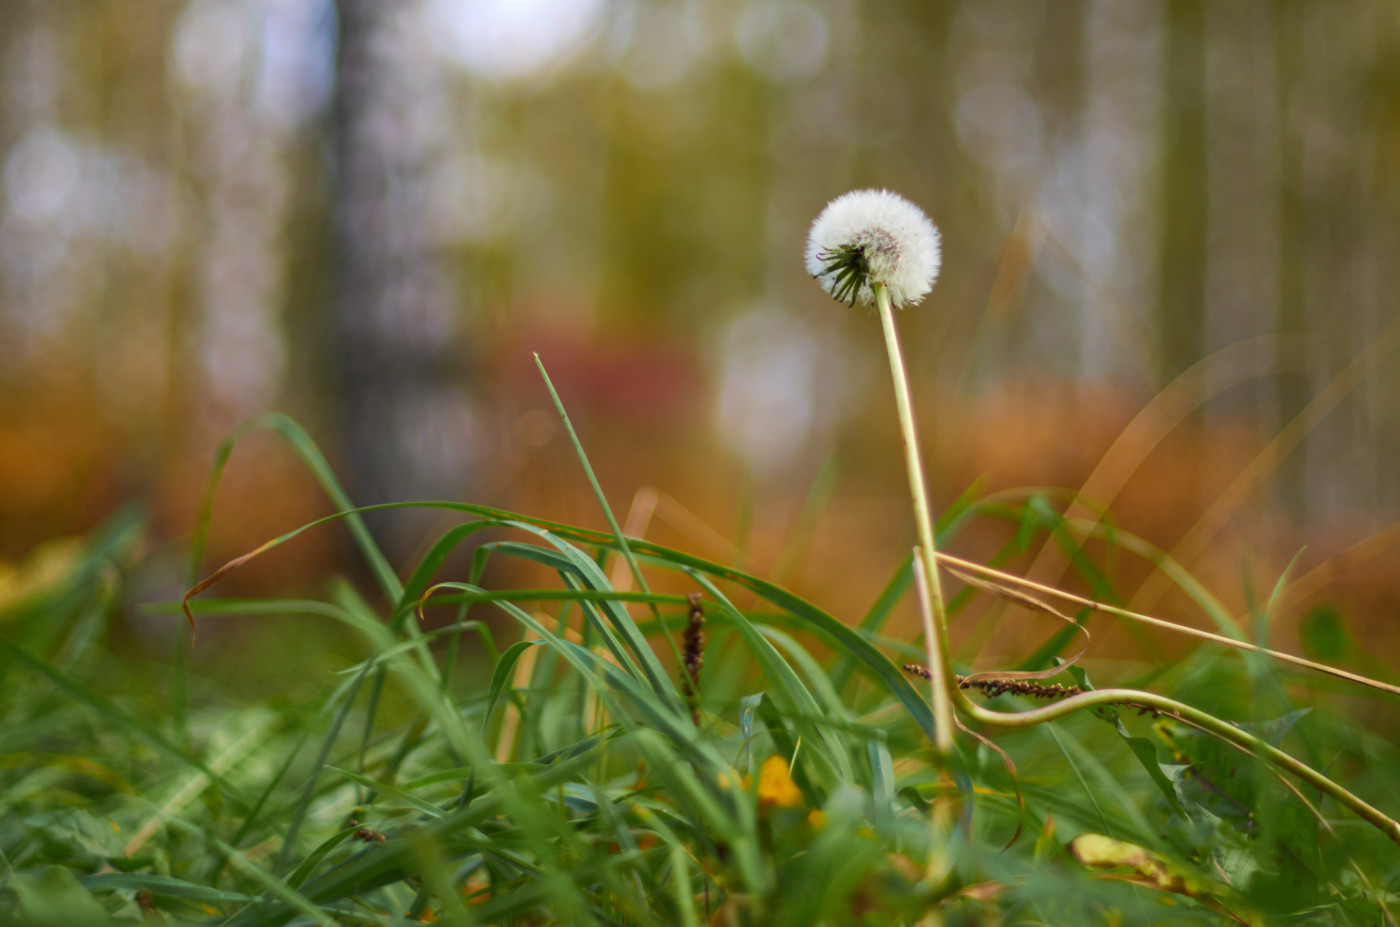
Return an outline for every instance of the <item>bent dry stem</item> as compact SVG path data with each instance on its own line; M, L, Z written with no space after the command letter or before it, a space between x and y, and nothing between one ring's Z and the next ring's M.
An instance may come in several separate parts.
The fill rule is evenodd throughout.
M955 682L942 693L956 700L958 709L969 718L987 725L1011 728L1028 727L1058 719L1082 708L1132 706L1171 716L1219 738L1287 772L1330 797L1382 832L1395 843L1400 844L1400 824L1339 784L1288 754L1231 724L1204 711L1160 695L1134 689L1102 689L1076 694L1050 705L1022 712L996 712L978 705ZM921 608L927 619L934 613L934 601L923 560L916 557L914 567Z

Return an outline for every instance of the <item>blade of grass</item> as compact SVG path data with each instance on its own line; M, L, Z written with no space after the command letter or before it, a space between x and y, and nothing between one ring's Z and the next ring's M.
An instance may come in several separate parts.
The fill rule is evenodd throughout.
M207 539L215 495L225 468L235 446L250 432L265 429L278 433L289 443L345 518L350 531L386 596L393 602L401 597L402 589L397 576L374 540L360 515L336 478L334 472L314 441L299 423L282 413L263 413L240 423L219 446L201 500L191 547L189 570L189 581L192 586L197 578Z
M352 781L369 788L375 792L395 799L404 804L415 809L430 818L441 818L446 815L443 809L406 791L385 783L336 766L327 764L324 769L338 774Z
M134 716L70 675L62 673L7 640L0 638L0 651L37 672L77 701L87 706L117 730L131 733L168 757L205 775L229 795L237 795L238 791L202 760L180 747L159 730Z
M533 357L558 412L595 496L623 556L639 588L645 593L651 591L608 503L565 408L537 352ZM653 617L660 617L653 605Z
M329 871L307 882L301 889L301 896L317 904L324 904L403 879L415 853L409 840L391 839L367 849ZM427 823L423 828L430 837L447 843L507 811L510 805L509 797L499 790L476 796L471 803L439 820ZM536 792L543 792L577 775L596 761L594 748L557 762L532 775L516 770L514 778L528 777ZM227 922L227 927L278 927L295 916L296 908L285 903L265 907L255 906L244 909ZM483 778L494 778L491 764L485 763L479 767ZM475 848L473 843L463 844L463 850Z
M106 872L87 876L78 881L88 891L118 890L147 891L157 896L180 897L213 904L218 903L224 904L256 901L258 897L244 893L218 889L177 878L149 873Z
M321 748L313 762L311 770L306 774L302 792L283 837L282 845L272 865L273 872L281 872L287 868L301 827L310 809L322 771L328 765L330 754L353 705L355 695L367 676L373 664L367 662L351 684L347 696L334 717L330 728L322 739Z
M665 568L676 570L692 567L714 577L743 585L771 603L800 617L826 639L856 656L873 678L891 692L908 710L929 737L933 734L932 716L927 703L920 697L901 670L853 629L795 595L753 575L659 545L631 538L632 548ZM429 502L388 503L362 507L354 511L363 512L394 508L435 508L462 512L528 530L538 536L553 535L557 540L572 541L593 545L611 545L617 542L609 535L562 523L525 516L490 507L464 503L438 501ZM183 606L190 619L189 600L214 584L241 565L310 529L342 517L348 513L338 513L314 521L279 537L252 552L229 563L185 593Z
M619 638L619 633L625 633L616 621L619 610L608 610L607 599L600 599L596 602L584 602L584 611L603 640L604 644L621 666L639 678L649 678L638 663L641 654L635 642L630 640L626 647ZM556 570L567 583L571 580L584 582L576 560L567 557L555 551L532 545L513 542L497 542L496 549L502 553L519 558L541 563ZM544 684L548 680L536 680L537 685ZM643 643L642 648L650 652L650 648ZM605 611L608 615L607 620L602 616Z
M866 632L878 632L913 581L913 553L905 557L860 623L859 629ZM831 684L838 691L842 691L856 667L855 658L849 653L841 652L830 673Z
M735 628L771 683L770 696L795 716L793 720L805 728L804 737L812 740L812 748L823 743L827 749L815 751L835 764L835 771L841 781L851 782L853 777L846 744L833 727L814 721L827 716L798 675L768 640L723 594L711 581L697 570L685 570L720 606L723 612ZM827 781L828 788L835 784Z
M674 684L626 610L614 598L601 601L600 606L607 615L613 627L633 652L646 678L658 696L678 706L681 702ZM580 581L588 588L597 591L611 591L611 586L601 568L571 543L550 531L525 522L510 522L511 526L535 535L548 543L568 559ZM674 642L668 634L667 639L674 646Z
M194 825L173 814L169 814L151 804L152 809L163 816L168 826L180 830L197 839L210 842L244 874L264 887L268 892L290 908L310 918L315 923L328 927L337 927L336 921L317 905L273 873L259 866L234 847L222 841L207 828ZM244 910L257 910L256 906Z

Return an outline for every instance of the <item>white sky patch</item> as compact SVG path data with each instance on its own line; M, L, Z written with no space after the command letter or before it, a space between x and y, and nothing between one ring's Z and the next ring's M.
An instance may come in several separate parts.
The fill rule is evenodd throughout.
M171 50L175 75L185 87L199 94L216 98L235 95L240 88L249 57L254 49L253 23L244 5L228 0L195 0L181 14L175 26Z
M441 53L480 76L499 81L521 78L538 72L561 60L580 46L601 26L606 8L605 0L433 0L426 0L424 12L429 31Z
M11 148L5 159L3 170L4 187L9 207L19 217L32 222L54 221L72 207L82 179L79 153L69 137L56 129L45 127L27 134Z
M748 64L775 80L798 82L814 76L826 62L828 54L828 30L825 18L812 6L798 0L751 0L740 13L735 24L735 40L742 56Z
M155 254L164 249L175 233L176 205L169 178L152 169L128 151L79 139L55 126L42 126L23 135L4 155L0 173L6 218L21 222L33 232L41 231L67 238L85 234L128 244L139 254Z
M291 126L317 114L328 103L334 84L336 17L331 0L264 0L261 27L262 43L258 77L257 98L260 109L272 120L283 126Z
M692 0L685 2L678 1L660 4L634 2L620 6L616 39L620 53L615 56L615 65L633 87L643 91L658 92L669 90L686 78L710 48L712 38L706 24L703 7Z
M260 116L281 128L289 128L321 111L329 99L334 83L335 12L330 0L258 0L248 3L231 0L194 0L182 13L174 28L171 49L173 72L184 88L207 99L233 100L251 88Z

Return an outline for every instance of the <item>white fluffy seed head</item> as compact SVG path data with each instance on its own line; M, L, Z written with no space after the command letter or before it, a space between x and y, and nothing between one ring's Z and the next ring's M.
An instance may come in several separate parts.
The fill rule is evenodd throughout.
M806 269L834 298L847 303L871 303L874 298L872 284L884 284L895 307L918 303L927 295L936 279L941 263L939 231L918 206L891 191L870 189L848 192L831 201L815 220L809 233L805 254Z

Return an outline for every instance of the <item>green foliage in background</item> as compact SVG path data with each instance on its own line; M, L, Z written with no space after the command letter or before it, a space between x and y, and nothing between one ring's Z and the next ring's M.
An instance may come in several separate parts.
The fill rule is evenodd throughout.
M1379 832L1239 750L1167 718L1109 708L995 736L996 745L960 734L956 791L941 788L930 745L932 718L924 692L897 664L922 658L920 642L886 638L883 625L912 582L906 561L855 628L756 576L633 538L625 546L657 587L698 591L707 639L697 702L677 676L682 633L692 614L686 594L615 591L604 567L623 544L617 536L461 503L420 503L463 517L400 575L381 556L311 441L288 419L268 416L252 424L282 431L322 481L362 549L380 586L372 596L336 580L319 600L194 599L194 615L316 616L347 628L359 652L311 697L260 696L113 654L107 636L142 528L137 515L118 516L72 557L64 580L9 603L0 622L0 920L41 926L122 923L335 924L916 924L933 914L947 923L1390 923L1400 852ZM1203 648L1170 670L1152 670L1136 683L1236 721L1386 810L1400 808L1395 747L1325 700L1300 701L1295 678L1264 661ZM946 542L977 518L1013 519L1018 529L1006 553L1064 528L1041 496L1015 507L966 496L945 514L938 532ZM539 588L485 590L482 574L499 557L546 566L557 580ZM1316 615L1306 630L1311 650L1344 653L1350 645L1336 616ZM935 805L953 802L962 817L939 846L928 823ZM475 547L467 577L441 583L438 572L452 552ZM447 625L427 631L416 615L423 599L456 611ZM1053 667L1055 649L1031 642L1026 670ZM504 613L521 632L498 642L486 622ZM947 878L927 878L931 858L952 860ZM954 615L978 592L971 587L949 604ZM313 637L288 634L289 647L315 648ZM1019 709L1024 698L1002 694L992 705ZM312 668L330 659L313 651L297 657ZM321 677L300 672L295 693Z

